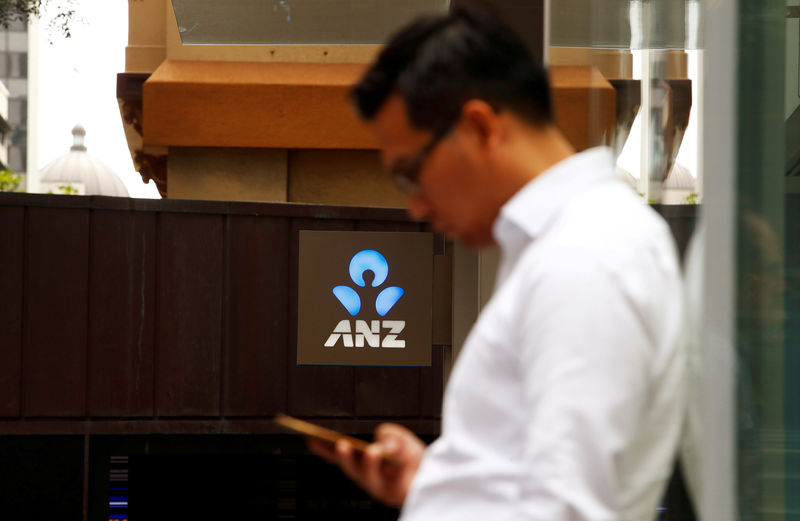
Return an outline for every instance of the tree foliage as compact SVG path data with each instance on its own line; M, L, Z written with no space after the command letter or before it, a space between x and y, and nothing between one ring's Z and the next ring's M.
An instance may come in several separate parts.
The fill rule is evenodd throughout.
M69 184L63 184L57 186L58 193L65 195L79 195L80 193L78 189ZM53 193L51 191L47 193Z
M11 170L0 170L0 192L17 192L22 180L21 175L15 173Z
M10 23L14 21L23 21L32 16L39 16L42 5L42 0L0 0L0 24L7 28Z
M52 29L58 30L66 37L70 37L70 23L75 13L73 6L73 0L0 0L0 26L8 28L11 23L17 21L25 21L32 16L36 17L40 17L43 10L51 11L52 17L48 25Z

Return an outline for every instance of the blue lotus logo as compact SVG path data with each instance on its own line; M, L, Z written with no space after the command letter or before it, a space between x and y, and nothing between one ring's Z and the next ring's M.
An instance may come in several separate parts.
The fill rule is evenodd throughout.
M349 274L353 283L360 287L365 287L364 273L370 271L375 274L370 286L376 288L386 281L389 270L388 263L382 254L374 250L362 250L353 256L349 265ZM362 303L359 294L352 288L345 285L340 285L333 288L332 292L352 317L360 312ZM394 286L383 289L377 296L375 303L375 309L381 317L385 316L400 299L404 293L404 289Z

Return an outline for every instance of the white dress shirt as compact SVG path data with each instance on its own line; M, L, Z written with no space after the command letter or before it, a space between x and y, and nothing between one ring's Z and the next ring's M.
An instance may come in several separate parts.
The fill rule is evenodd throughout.
M452 373L445 394L441 437L427 450L402 510L402 521L609 520L652 521L673 466L685 406L682 286L674 243L666 223L614 175L611 152L603 147L576 154L533 179L504 205L492 229L502 255L495 292L472 329Z

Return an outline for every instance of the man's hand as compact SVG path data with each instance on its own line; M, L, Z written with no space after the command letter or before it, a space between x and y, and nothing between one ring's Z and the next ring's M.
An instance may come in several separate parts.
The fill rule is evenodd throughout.
M404 501L412 480L418 468L425 449L424 443L411 431L399 425L386 423L379 426L375 433L375 440L363 454L354 451L352 445L345 440L339 440L335 447L312 439L308 441L309 447L313 452L327 461L340 467L343 472L374 498L390 506L399 507Z

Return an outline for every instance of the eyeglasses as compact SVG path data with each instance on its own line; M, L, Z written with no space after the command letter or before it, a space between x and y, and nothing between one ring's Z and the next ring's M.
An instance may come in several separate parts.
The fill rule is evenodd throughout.
M426 159L441 141L451 130L455 124L451 123L439 129L412 159L395 164L391 171L391 174L396 185L402 192L409 194L416 194L419 190L419 177L421 169Z

